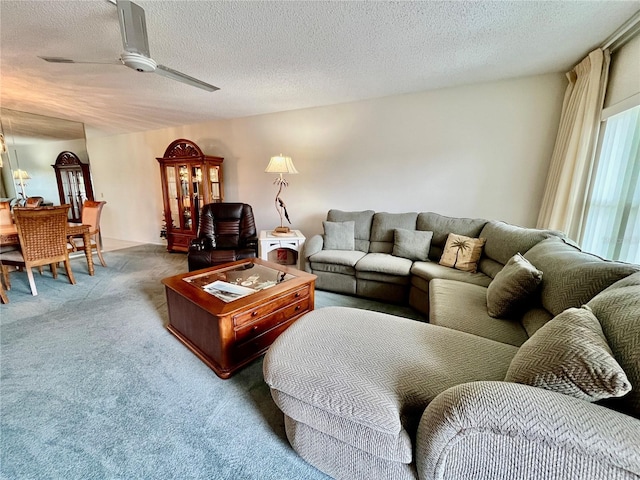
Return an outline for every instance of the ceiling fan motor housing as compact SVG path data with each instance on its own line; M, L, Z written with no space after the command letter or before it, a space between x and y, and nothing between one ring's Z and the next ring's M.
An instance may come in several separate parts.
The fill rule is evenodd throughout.
M140 54L130 52L126 52L121 55L121 60L124 65L128 67L136 70L139 72L153 72L156 70L157 66L156 62L152 59L148 57L144 56Z

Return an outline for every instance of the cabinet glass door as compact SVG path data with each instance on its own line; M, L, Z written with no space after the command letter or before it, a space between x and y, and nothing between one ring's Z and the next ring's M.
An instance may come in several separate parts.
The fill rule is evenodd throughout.
M179 186L180 190L179 194L180 218L180 229L184 230L191 231L193 227L192 205L191 196L191 179L190 168L186 165L178 165L179 179Z
M221 192L220 183L219 166L209 166L209 197L212 203L216 203L221 202Z
M68 214L69 221L80 222L81 220L82 204L87 197L86 196L84 180L82 172L80 169L70 168L72 169L65 169L60 171L60 176L65 202L69 204L70 208Z
M199 217L200 210L203 204L202 168L198 165L191 167L191 183L193 191L192 198L192 217L194 220L193 226L196 228L198 227Z
M180 214L179 201L177 189L177 181L176 170L174 166L166 166L165 169L167 181L167 188L170 212L170 217L171 225L167 225L172 229L176 229L180 224Z

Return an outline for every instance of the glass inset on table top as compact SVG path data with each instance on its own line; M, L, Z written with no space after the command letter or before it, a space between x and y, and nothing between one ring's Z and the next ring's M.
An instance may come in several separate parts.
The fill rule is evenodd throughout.
M227 302L233 301L261 290L265 289L296 277L278 269L250 262L187 277L183 280Z

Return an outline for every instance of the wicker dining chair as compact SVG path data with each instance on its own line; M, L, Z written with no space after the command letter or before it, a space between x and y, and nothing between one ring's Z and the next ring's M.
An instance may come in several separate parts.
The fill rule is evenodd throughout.
M22 266L26 269L32 295L37 295L37 291L32 270L32 267L50 265L53 277L57 279L57 268L58 262L63 262L70 284L76 283L71 269L67 247L67 216L70 205L63 205L54 207L14 208L14 218L19 238L20 250L0 253L0 263L2 270L2 274L7 290L11 289L7 266Z
M89 247L92 251L95 249L102 266L106 268L106 263L102 254L102 247L100 227L100 218L102 209L107 202L105 201L97 201L85 200L83 204L81 220L82 224L90 226L91 245ZM69 237L69 243L72 251L83 251L88 247L84 245L83 236Z

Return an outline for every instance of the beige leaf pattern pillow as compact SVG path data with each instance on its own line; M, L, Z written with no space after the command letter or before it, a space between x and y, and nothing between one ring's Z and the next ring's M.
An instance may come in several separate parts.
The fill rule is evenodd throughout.
M482 238L471 238L466 236L449 233L439 264L445 266L451 267L456 269L473 273L477 272L477 265L482 253L483 248L486 240Z

